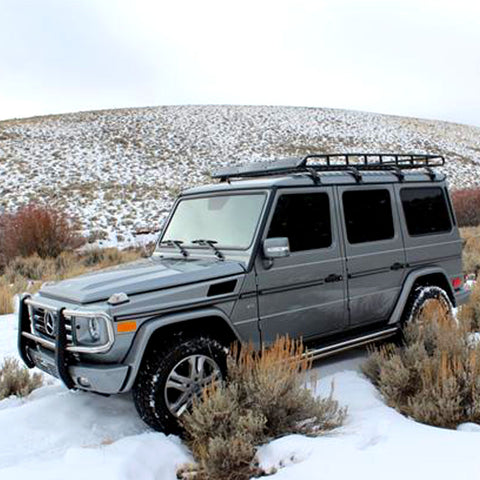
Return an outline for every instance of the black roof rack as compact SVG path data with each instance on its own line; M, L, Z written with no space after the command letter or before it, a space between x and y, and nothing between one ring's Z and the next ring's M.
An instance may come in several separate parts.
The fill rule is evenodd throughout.
M212 174L212 178L220 179L220 181L226 181L232 178L251 178L304 172L310 174L316 182L320 182L317 172L336 171L343 171L351 173L357 181L361 181L361 171L370 171L387 170L397 175L401 182L404 177L402 170L424 168L433 180L435 175L431 168L436 167L442 167L445 163L444 157L439 155L419 154L366 153L336 153L334 154L311 154L301 158L288 158L267 162L256 162L242 165L221 168Z

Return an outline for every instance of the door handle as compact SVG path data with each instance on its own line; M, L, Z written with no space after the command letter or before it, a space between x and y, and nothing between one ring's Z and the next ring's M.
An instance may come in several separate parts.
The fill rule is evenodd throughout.
M399 270L405 267L405 265L401 263L397 262L392 265L391 265L390 269L393 270Z
M334 274L330 274L323 280L327 283L329 283L341 281L343 280L343 276L341 275Z

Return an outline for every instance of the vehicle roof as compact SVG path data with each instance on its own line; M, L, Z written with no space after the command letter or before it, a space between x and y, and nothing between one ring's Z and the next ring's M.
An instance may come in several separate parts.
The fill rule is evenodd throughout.
M331 186L336 185L356 185L389 184L397 183L408 184L416 183L429 184L438 184L445 181L445 175L436 171L434 181L427 172L416 171L414 172L402 172L404 176L402 182L396 174L389 171L365 171L360 173L362 178L359 183L350 172L340 171L342 172L321 172L317 173L318 180L317 185ZM237 190L264 189L270 189L283 187L288 188L313 186L316 184L311 175L305 172L286 175L272 176L273 175L251 179L241 179L209 184L188 189L182 192L183 195L190 195L215 192L221 192Z

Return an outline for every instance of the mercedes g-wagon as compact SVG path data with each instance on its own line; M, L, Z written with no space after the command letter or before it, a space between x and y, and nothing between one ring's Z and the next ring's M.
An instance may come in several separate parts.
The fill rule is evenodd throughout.
M225 376L227 347L235 341L267 344L279 336L301 337L314 358L394 336L417 308L429 299L437 298L450 308L466 301L469 295L463 284L460 238L444 175L432 169L445 163L442 156L389 154L323 154L222 169L211 176L220 182L185 191L177 199L150 258L43 286L36 295L22 295L19 311L19 351L23 361L61 379L66 387L105 394L133 391L134 403L142 419L154 429L175 432L179 430L178 419L205 385Z

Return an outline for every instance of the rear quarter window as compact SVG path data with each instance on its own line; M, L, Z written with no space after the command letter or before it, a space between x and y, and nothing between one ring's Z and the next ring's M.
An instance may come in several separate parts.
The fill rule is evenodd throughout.
M443 189L439 187L419 187L417 188L403 188L400 193L402 205L409 235L414 236L444 233L451 231L452 224L448 209L447 203Z

